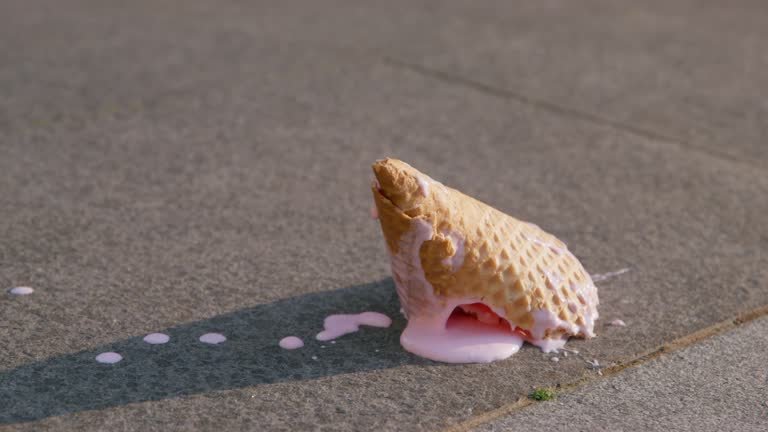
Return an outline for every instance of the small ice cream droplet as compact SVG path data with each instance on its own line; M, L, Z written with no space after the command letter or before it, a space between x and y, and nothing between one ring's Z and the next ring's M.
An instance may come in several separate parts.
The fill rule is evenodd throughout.
M314 360L318 360L318 358L319 357L315 356L310 357Z
M294 336L289 336L284 338L279 342L279 346L284 349L291 350L297 349L303 347L304 345L303 341L299 338Z
M372 205L370 209L370 217L375 220L378 219L378 211L375 205Z
M554 362L559 362L559 358L557 357L552 357L550 360Z
M15 295L23 296L32 294L34 291L34 289L30 287L22 286L20 287L14 287L8 290L9 293Z
M225 336L219 333L207 333L199 337L199 341L204 343L211 344L219 344L224 342L228 339Z
M623 320L619 319L615 319L609 323L609 325L614 326L625 327L626 325L626 324Z
M163 344L167 343L170 339L168 335L161 333L152 333L147 335L143 338L144 342L151 344Z
M100 363L107 364L113 364L121 361L124 358L119 353L113 352L106 352L98 354L95 358L95 360Z
M328 341L337 338L346 334L358 331L360 325L364 325L385 328L391 326L391 319L383 314L375 312L364 312L359 314L340 314L328 316L324 321L324 330L316 335L316 339L322 341Z

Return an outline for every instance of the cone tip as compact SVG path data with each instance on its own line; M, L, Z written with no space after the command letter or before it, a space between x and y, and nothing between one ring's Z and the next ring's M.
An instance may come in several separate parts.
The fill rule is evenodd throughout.
M421 191L420 183L422 178L426 176L408 164L400 160L392 158L384 158L377 161L371 166L375 177L375 186L382 195L392 202L395 206L404 211L416 207L424 197Z

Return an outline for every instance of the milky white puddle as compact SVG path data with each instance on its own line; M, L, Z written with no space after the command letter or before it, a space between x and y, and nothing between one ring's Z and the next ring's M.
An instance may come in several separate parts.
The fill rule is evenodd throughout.
M316 339L322 341L328 341L359 330L360 325L384 328L391 326L391 319L386 315L376 312L364 312L359 314L340 314L327 316L324 321L324 330L316 335Z
M219 344L224 342L228 339L225 336L219 333L207 333L199 337L199 341L204 343L211 344Z
M34 291L34 289L30 287L23 286L21 287L15 287L8 290L9 293L14 295L23 296L32 294Z
M304 345L303 341L299 338L295 336L288 336L279 341L279 347L289 350L297 349L303 347Z
M161 333L152 333L147 335L143 338L144 342L151 344L164 344L169 342L170 338L168 335Z
M121 361L124 358L119 353L113 352L105 352L97 355L95 358L96 362L107 364L113 364Z

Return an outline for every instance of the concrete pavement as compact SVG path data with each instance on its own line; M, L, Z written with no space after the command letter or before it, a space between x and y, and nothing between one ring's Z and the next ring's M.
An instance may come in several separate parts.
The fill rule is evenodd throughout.
M763 431L768 423L768 370L764 356L768 349L768 320L764 318L758 321L653 361L610 378L594 382L579 388L575 392L563 392L554 401L536 404L507 417L484 424L476 431L544 430L557 431L661 431L678 430L713 431Z
M628 363L666 343L768 304L768 209L762 74L754 72L763 60L758 19L766 11L759 3L729 10L683 2L638 5L628 10L597 4L582 11L564 4L514 8L506 3L479 7L449 3L273 2L140 1L130 2L70 1L4 1L0 13L0 286L33 285L33 296L0 298L0 430L438 430L515 402L535 387L602 379L576 358L555 363L530 346L506 361L488 365L442 365L410 356L399 347L400 318L379 227L368 218L370 162L385 155L404 159L435 178L560 236L593 273L632 268L628 273L600 284L599 338L568 344L604 365ZM395 320L390 329L368 329L323 347L312 339L329 313L370 310L385 312ZM206 331L224 332L230 340L217 347L200 346L195 337ZM277 340L291 333L304 338L308 346L295 352L278 349ZM117 349L126 359L114 366L95 365L94 355ZM140 337L158 330L173 336L169 345L146 346ZM618 317L627 327L605 325ZM696 112L673 108L688 103ZM743 55L728 50L744 45Z

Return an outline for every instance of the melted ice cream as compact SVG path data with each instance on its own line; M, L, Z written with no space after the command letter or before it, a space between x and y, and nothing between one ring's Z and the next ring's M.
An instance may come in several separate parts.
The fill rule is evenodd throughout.
M107 364L113 364L121 361L123 358L119 353L113 352L107 352L99 354L95 357L96 362Z
M161 333L152 333L147 335L143 338L144 342L151 344L163 344L167 343L170 339L168 335Z
M9 293L15 295L23 296L32 294L34 291L34 289L30 287L23 286L21 287L15 287L8 290Z
M358 314L340 314L328 316L324 321L324 330L316 335L316 339L322 341L332 340L344 335L358 331L361 324L362 325L385 328L391 326L391 319L385 315L377 312L365 312Z
M596 274L591 276L592 280L595 282L600 282L623 274L631 270L628 268L624 268L619 270L607 273L601 274Z
M484 304L480 310L472 304L481 304L481 299L468 298L460 299L436 296L430 282L426 279L419 254L422 244L433 237L431 221L416 217L412 222L411 230L403 235L398 254L392 256L391 264L397 290L409 323L401 336L401 344L407 351L433 360L451 363L483 363L504 359L517 352L524 340L538 347L544 352L555 352L563 348L567 340L567 336L545 338L546 330L562 329L571 334L582 333L589 337L594 336L593 327L598 314L591 304L596 297L596 289L590 279L584 284L574 285L569 288L584 298L587 306L573 304L569 306L573 310L583 309L584 325L578 326L562 320L549 310L541 309L533 311L534 325L530 332L520 330L512 323L505 322L503 311ZM463 238L447 233L453 244L457 254L443 262L455 269L462 264L464 252ZM562 275L548 270L546 276L550 284L557 287L562 281ZM548 243L544 245L561 254L570 254L569 250ZM453 312L457 306L473 316L454 316ZM422 304L409 306L409 298L419 298ZM418 295L409 294L409 290L418 290ZM595 310L595 314L588 313L589 309Z
M408 351L420 356L433 360L450 363L486 363L507 358L517 352L523 344L523 337L519 334L510 331L507 327L485 323L466 315L450 316L447 321L438 320L434 321L416 319L410 320L400 339L402 346Z
M456 298L437 295L422 266L420 254L422 245L435 235L434 221L427 214L410 217L410 229L400 234L395 253L390 254L393 277L404 315L409 321L401 337L401 344L406 350L423 357L450 363L489 362L506 358L517 352L524 341L539 346L545 353L563 349L569 335L594 336L594 322L598 316L596 308L598 303L596 287L587 274L586 280L579 279L579 283L564 284L563 270L538 268L545 278L547 287L562 305L584 320L581 325L560 319L557 314L547 309L528 309L533 319L532 328L525 330L508 321L504 311L483 303L483 298ZM423 196L432 198L438 207L451 204L442 202L451 196L442 184L422 174L413 174L407 170L396 175L413 175ZM454 272L460 269L467 253L462 233L444 230L439 233L451 242L453 253L441 261L443 265ZM562 242L523 233L525 239L563 258L577 260ZM401 211L406 212L423 201L412 197L407 200L398 200L391 202ZM380 185L375 188L383 194ZM572 297L576 300L567 302Z
M452 256L444 258L442 262L446 265L451 267L454 272L459 270L463 264L465 256L464 238L456 232L451 231L445 233L445 234L451 242L455 251Z
M304 346L303 341L299 338L295 336L289 336L280 340L279 345L282 349L292 350L300 348Z
M429 193L430 180L419 176L418 178L417 176L417 181L420 188L420 190L423 196L426 197L430 194Z
M211 344L219 344L224 342L228 339L225 336L219 333L208 333L199 337L199 341L204 343Z

